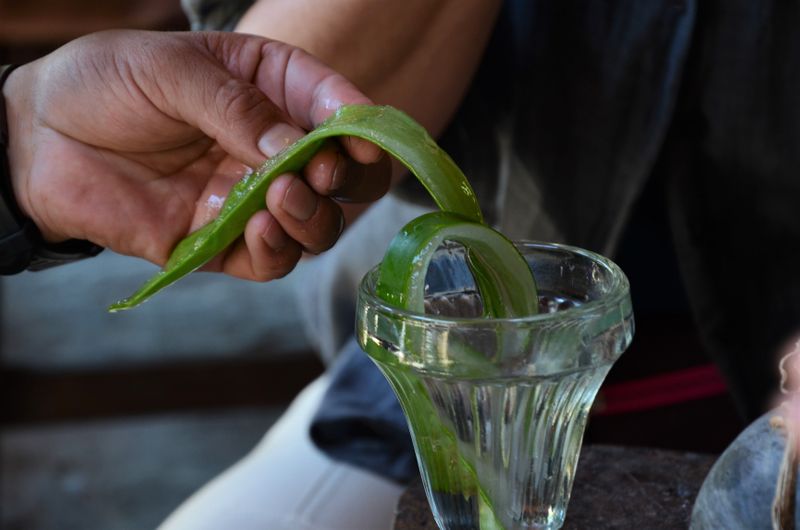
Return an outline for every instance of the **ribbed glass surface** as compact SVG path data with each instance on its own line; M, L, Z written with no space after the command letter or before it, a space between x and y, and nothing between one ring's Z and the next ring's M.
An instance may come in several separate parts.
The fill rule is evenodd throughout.
M462 458L474 468L483 493L488 496L496 516L506 529L559 528L563 522L589 408L607 371L607 367L540 379L499 383L458 382L429 377L418 377L383 365L383 370L402 402L406 411L428 496L437 522L444 529L480 529L479 495L473 476L463 476L458 465L439 466L438 461L455 462ZM417 397L421 391L427 393L439 419L455 434L456 444L440 444L440 433L429 428L428 416L418 416L410 396ZM438 486L442 481L449 486L445 490ZM435 461L427 457L437 453Z
M530 318L501 320L480 318L481 303L458 249L444 247L434 260L428 273L425 315L414 315L388 307L372 295L373 276L367 275L360 290L357 328L360 342L391 383L406 413L416 450L422 477L435 519L442 529L552 529L562 526L578 459L583 433L590 406L608 370L633 338L633 320L626 278L612 262L586 251L555 245L528 243L519 245L529 261L540 289L540 314Z

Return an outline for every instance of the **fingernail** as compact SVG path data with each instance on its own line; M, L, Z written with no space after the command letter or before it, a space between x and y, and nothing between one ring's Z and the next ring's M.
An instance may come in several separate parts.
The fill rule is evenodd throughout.
M352 154L356 152L360 152L364 159L359 158L359 161L365 163L375 163L381 160L385 156L385 152L374 144L364 139L356 137L345 137L343 141L349 152Z
M340 189L344 185L347 168L347 163L345 159L341 154L337 153L337 158L330 184L329 192L334 192Z
M341 215L339 219L339 224L337 236L337 241L341 234L342 234L345 227L345 220L344 215Z
M304 136L304 131L285 123L277 123L265 133L258 141L258 148L264 155L270 158L275 156L288 146Z
M302 221L306 221L312 217L317 208L317 197L315 193L302 182L299 178L295 178L285 193L281 206L288 214L297 220Z
M271 222L261 237L272 250L279 251L285 247L288 242L288 236L278 224L277 222Z

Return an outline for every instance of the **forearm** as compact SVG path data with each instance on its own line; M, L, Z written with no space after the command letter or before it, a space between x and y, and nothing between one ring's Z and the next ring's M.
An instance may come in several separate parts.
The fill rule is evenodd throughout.
M309 51L349 78L376 102L395 106L409 113L435 135L442 132L458 106L476 69L489 36L500 5L500 0L331 0L324 2L309 0L260 0L243 16L236 31L258 34L291 43Z

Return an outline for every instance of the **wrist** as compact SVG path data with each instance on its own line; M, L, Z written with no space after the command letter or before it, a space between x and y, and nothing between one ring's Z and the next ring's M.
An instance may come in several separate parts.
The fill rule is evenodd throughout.
M17 75L15 67L0 67L0 136L0 275L14 274L27 269L38 270L96 255L103 249L87 241L71 240L55 244L45 242L31 214L28 198L27 179L30 155L23 149L30 135L23 132L30 122L30 114L20 110L26 108L29 94L21 80L25 74Z
M24 141L30 134L29 122L32 114L23 110L29 99L29 91L24 88L24 79L27 75L27 65L14 68L6 78L4 83L0 85L2 98L0 104L5 103L6 135L3 148L6 152L8 179L3 185L11 188L2 190L7 194L6 200L12 200L19 213L23 216L35 222L29 199L27 178L30 156L25 150L26 144L32 143Z
M12 274L24 270L32 259L34 246L32 241L35 236L35 227L21 212L14 195L11 179L11 167L8 154L10 150L10 136L8 124L4 85L16 67L12 65L0 66L0 98L0 274Z

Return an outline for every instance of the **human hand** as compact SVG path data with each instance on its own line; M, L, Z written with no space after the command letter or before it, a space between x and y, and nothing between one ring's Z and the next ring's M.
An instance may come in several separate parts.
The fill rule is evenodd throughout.
M142 257L160 265L164 264L176 242L215 216L231 186L247 172L318 124L343 104L370 102L353 85L303 51L278 42L247 35L224 33L161 33L118 31L91 35L75 41L40 60L15 70L4 87L10 128L9 154L14 192L21 209L36 223L46 240L87 239L121 253ZM305 166L304 175L283 175L272 184L265 199L269 210L256 213L248 222L243 238L205 267L245 279L267 280L283 276L295 266L303 250L319 252L333 245L343 226L341 210L331 196L347 200L376 200L388 188L388 165L379 148L362 140L347 139L340 145L327 145Z

